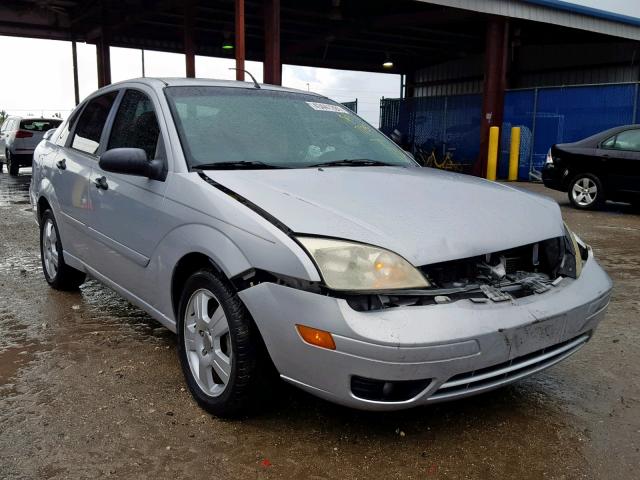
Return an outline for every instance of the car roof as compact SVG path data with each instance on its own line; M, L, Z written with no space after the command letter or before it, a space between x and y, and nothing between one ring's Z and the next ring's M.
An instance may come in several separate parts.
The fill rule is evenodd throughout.
M251 89L255 89L254 82L215 79L193 78L163 77L144 77L142 78L135 78L112 84L104 88L123 86L127 84L134 83L145 84L154 88L159 88L175 86L206 86ZM301 93L314 96L321 98L325 98L324 96L313 92L274 85L260 83L260 89L268 91L275 91Z

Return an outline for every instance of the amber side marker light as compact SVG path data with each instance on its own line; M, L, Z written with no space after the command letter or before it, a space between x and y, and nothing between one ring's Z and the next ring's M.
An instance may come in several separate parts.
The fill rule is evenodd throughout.
M297 324L296 327L303 340L308 343L319 347L334 350L336 349L335 343L330 333L325 331Z

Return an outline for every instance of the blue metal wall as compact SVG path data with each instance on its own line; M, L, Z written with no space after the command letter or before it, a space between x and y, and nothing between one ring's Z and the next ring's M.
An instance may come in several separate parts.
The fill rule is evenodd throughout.
M531 89L506 92L504 118L499 174L504 177L508 168L508 154L510 139L510 130L512 126L522 126L522 138L519 174L521 180L538 179L548 150L553 144L573 142L614 126L635 123L637 115L638 84L618 84L612 85L561 87Z
M477 160L479 152L480 121L482 101L482 96L475 94L438 97L420 97L404 99L382 99L381 104L381 113L380 128L384 133L389 134L395 129L399 130L404 136L407 143L414 147L418 146L427 151L435 148L438 156L442 156L448 151L452 154L455 161L470 166Z
M538 88L508 91L506 95L498 172L499 178L507 178L511 126L521 126L521 140L519 174L519 180L535 180L540 178L540 172L548 150L553 144L576 141L598 132L616 126L638 122L638 83L624 84ZM426 97L403 99L382 99L380 129L387 134L396 129L402 132L410 145L419 146L428 151L435 147L438 155L443 155L447 150L451 151L456 162L469 165L478 160L479 151L481 106L482 96L473 94L437 97Z

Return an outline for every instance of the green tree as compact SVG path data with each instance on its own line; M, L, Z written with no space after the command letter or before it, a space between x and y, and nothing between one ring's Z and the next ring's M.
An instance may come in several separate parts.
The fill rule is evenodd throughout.
M4 110L0 110L0 126L2 125L8 116L7 112Z

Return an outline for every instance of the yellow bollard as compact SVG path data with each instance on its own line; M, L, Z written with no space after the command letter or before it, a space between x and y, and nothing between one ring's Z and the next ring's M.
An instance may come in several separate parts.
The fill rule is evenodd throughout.
M512 127L511 132L511 142L510 149L509 166L508 181L517 181L518 174L519 158L520 149L521 129L520 127Z
M487 175L487 179L495 181L496 180L497 164L498 155L499 137L499 127L494 126L490 128L489 143L488 152Z

